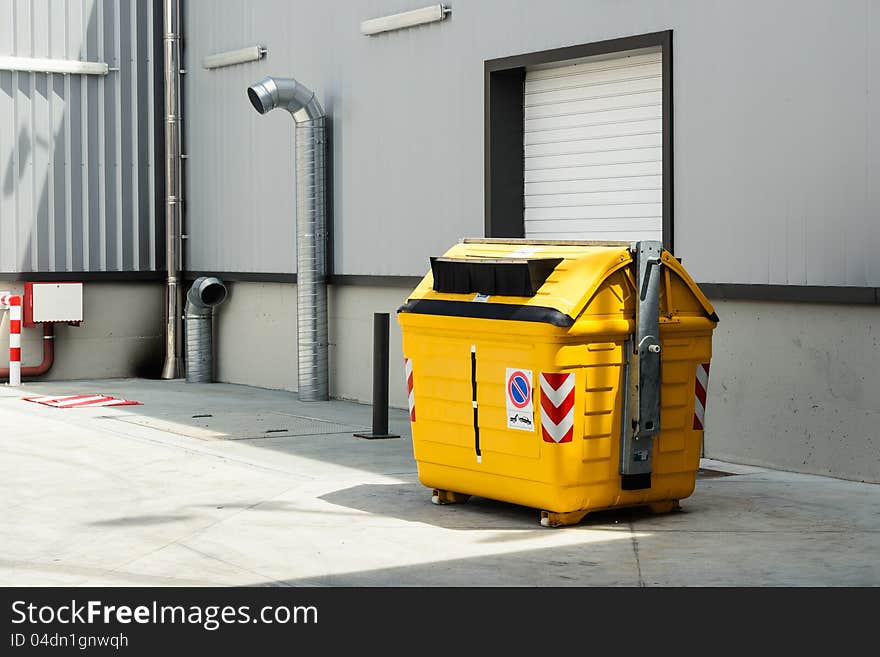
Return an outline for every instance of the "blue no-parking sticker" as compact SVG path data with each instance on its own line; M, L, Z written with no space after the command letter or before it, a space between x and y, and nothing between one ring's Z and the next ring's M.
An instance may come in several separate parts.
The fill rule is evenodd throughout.
M506 368L506 397L507 424L508 428L530 431L534 431L533 400L532 371L518 368Z

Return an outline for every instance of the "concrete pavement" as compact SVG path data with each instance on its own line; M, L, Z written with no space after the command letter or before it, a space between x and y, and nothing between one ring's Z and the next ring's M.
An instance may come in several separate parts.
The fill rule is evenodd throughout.
M392 410L391 427L402 438L370 442L351 435L370 426L371 407L342 401L302 404L293 394L225 384L189 385L179 381L126 380L32 383L18 389L0 389L0 585L180 585L457 586L461 585L610 586L878 586L880 577L880 486L708 461L702 465L713 472L699 477L695 493L678 513L656 517L635 509L592 514L578 526L559 529L540 528L536 510L476 498L464 506L432 506L429 491L418 483L406 414ZM102 393L144 402L142 406L59 410L21 401L22 395Z

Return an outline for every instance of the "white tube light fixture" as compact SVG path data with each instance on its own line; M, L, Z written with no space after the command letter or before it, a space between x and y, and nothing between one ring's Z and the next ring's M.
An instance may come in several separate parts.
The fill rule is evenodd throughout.
M203 59L203 67L206 69L214 69L259 60L268 52L266 48L260 45L257 45L232 51L227 51L206 56Z
M451 12L451 8L441 4L437 4L418 9L363 21L360 27L361 33L368 36L423 24L441 21Z
M31 72L94 75L107 75L109 70L108 64L103 62L94 62L73 60L51 59L31 58L11 56L0 56L0 70Z

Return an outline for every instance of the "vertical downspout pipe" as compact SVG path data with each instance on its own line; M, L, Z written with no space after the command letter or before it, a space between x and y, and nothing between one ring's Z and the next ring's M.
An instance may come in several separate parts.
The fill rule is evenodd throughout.
M276 108L286 109L296 123L296 204L298 368L298 398L302 401L325 401L329 398L327 292L326 155L325 114L314 93L294 79L268 77L248 88L248 96L255 109L262 115Z
M179 280L182 257L181 222L182 188L180 170L181 163L180 44L180 0L164 0L163 7L165 150L165 184L166 202L165 207L167 284L166 289L166 356L161 375L162 379L175 379L181 377L181 294Z

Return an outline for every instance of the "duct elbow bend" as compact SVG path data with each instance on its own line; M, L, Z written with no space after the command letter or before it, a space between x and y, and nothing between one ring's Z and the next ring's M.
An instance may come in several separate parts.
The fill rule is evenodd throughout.
M211 315L214 307L222 303L227 295L227 288L217 277L202 277L196 278L186 295L186 317Z
M186 382L191 383L211 383L214 378L213 316L213 309L223 302L227 295L227 288L217 277L199 277L194 282L187 293L185 316L186 338Z
M325 114L314 92L292 78L282 78L269 76L250 86L247 91L249 100L257 112L264 114L276 108L285 109L290 113L297 124L323 118Z

